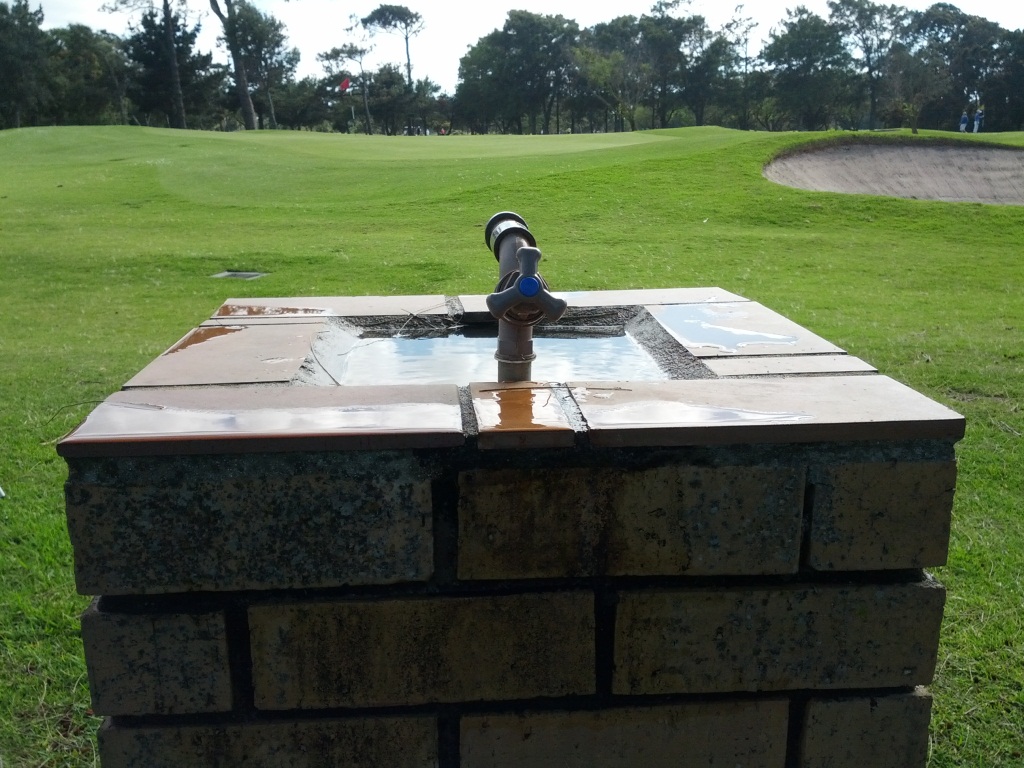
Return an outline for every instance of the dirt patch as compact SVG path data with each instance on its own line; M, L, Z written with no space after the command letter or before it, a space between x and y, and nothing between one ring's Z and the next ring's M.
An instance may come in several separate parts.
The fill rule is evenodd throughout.
M854 143L800 152L776 159L765 167L764 176L773 182L806 190L877 195L916 199L955 202L975 202L1024 206L1024 150L986 146L913 145Z

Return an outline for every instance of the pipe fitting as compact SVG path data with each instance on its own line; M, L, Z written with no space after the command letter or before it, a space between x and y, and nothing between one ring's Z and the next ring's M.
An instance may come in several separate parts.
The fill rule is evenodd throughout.
M485 225L485 231L484 235L485 243L496 259L500 261L499 254L501 241L506 235L514 234L528 245L536 248L536 241L523 218L514 212L505 211L494 214Z

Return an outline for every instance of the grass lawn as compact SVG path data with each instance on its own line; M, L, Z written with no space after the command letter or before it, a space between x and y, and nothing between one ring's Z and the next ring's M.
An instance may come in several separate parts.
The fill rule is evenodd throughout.
M960 471L949 564L936 573L949 589L932 718L932 767L1024 765L1024 409L1024 208L807 193L764 181L760 169L776 152L813 135L745 133L712 128L606 135L531 137L368 137L279 132L223 134L108 127L0 131L0 481L6 497L0 500L0 766L88 766L97 761L77 618L88 599L75 594L61 495L66 470L53 445L103 399L229 297L489 292L495 283L495 262L483 245L482 226L495 211L513 209L527 218L545 256L544 275L557 290L717 286L761 302L967 417L967 436L958 447ZM209 279L227 269L270 273L251 282ZM1024 147L1024 133L984 137Z

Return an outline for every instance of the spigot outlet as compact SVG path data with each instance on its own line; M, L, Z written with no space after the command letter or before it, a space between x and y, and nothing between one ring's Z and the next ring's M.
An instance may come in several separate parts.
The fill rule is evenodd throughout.
M536 248L536 241L523 218L514 212L506 211L494 214L485 225L485 231L484 235L485 243L500 263L500 247L501 241L505 236L513 234L521 238L526 244Z

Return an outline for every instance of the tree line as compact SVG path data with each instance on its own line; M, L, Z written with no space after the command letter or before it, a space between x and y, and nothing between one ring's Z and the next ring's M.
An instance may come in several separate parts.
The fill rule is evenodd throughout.
M752 22L740 9L722 28L712 28L703 16L686 13L683 0L658 0L647 14L621 16L585 29L561 16L510 10L503 26L478 39L461 60L455 94L444 93L430 78L414 79L410 43L424 28L423 18L402 5L381 5L364 18L354 18L339 46L318 54L321 76L297 78L300 51L289 46L285 25L246 0L209 0L230 58L226 66L196 48L199 24L190 22L185 0L112 0L108 8L136 12L128 33L122 37L80 25L43 30L43 8L32 9L27 0L0 3L0 128L40 125L129 124L219 130L279 128L392 134L469 132L540 133L610 131L712 124L746 130L802 130L899 127L955 129L962 113L985 109L985 130L1024 130L1024 30L1011 31L943 2L919 12L865 0L829 0L827 18L796 6L772 30L760 51L751 53ZM404 37L406 61L368 69L364 64L379 33Z

